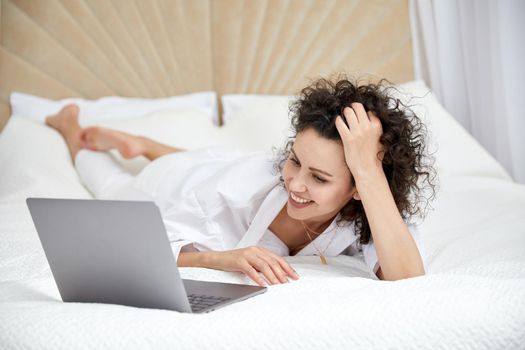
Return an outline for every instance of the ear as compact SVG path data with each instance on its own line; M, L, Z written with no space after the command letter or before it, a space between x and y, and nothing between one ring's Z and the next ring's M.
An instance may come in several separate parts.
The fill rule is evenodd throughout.
M357 190L358 189L356 189L353 194L352 197L353 199L357 200L361 200L361 198Z

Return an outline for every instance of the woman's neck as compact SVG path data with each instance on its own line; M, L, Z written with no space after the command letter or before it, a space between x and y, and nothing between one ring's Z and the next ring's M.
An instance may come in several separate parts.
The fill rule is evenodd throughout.
M326 219L317 219L317 218L302 220L304 224L310 230L316 233L321 233L329 227L336 215L333 215ZM289 216L287 210L286 204L281 210L279 214L280 219L284 221L286 226L291 226L301 228L299 229L304 230L303 224L302 225L301 220L296 219Z
M285 205L280 211L269 226L268 229L286 244L290 250L290 254L294 255L311 241L301 221L293 218L289 216ZM333 218L320 224L319 221L309 220L305 220L305 223L312 232L322 233L330 224ZM312 239L318 236L314 235ZM314 223L318 221L318 225Z

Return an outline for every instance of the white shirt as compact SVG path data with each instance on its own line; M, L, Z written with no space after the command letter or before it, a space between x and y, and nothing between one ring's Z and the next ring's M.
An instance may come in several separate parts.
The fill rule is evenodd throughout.
M158 158L147 166L138 176L138 181L143 189L151 194L160 208L176 260L181 251L220 251L236 249L255 245L262 246L281 256L289 255L289 248L274 234L268 228L288 200L288 193L281 183L270 153L260 152L245 154L226 148L220 149L207 149L171 154ZM319 255L318 248L327 258L343 254L352 255L362 250L364 259L374 277L379 266L375 248L372 242L361 247L358 243L353 224L339 227L336 223L339 214L320 236L301 250L295 255ZM422 249L415 225L408 225L419 249Z

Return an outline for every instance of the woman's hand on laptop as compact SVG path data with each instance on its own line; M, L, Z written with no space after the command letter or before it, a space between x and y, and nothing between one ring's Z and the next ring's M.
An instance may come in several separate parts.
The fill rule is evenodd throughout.
M254 246L250 247L226 251L215 251L209 253L213 253L213 257L210 262L210 268L218 269L224 271L241 272L245 274L261 286L266 286L265 280L258 274L261 272L269 284L288 283L288 276L296 280L299 277L293 268L292 268L285 259L271 251L262 247Z

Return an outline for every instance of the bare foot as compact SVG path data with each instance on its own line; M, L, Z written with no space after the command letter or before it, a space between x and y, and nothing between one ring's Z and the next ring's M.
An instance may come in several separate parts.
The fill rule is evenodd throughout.
M85 147L91 150L102 151L107 151L113 149L117 149L124 159L130 159L142 155L144 151L142 140L140 137L109 129L100 127L89 127L82 130L81 135L81 139Z
M57 114L49 116L45 119L46 124L56 129L62 133L62 130L76 125L78 126L78 121L79 107L74 104L70 104L63 107Z
M82 148L82 142L80 138L81 127L78 122L79 107L74 104L70 104L63 107L57 114L47 117L45 121L47 125L57 130L63 137L66 142L72 158L74 159L79 150Z

